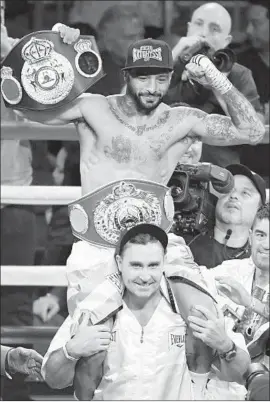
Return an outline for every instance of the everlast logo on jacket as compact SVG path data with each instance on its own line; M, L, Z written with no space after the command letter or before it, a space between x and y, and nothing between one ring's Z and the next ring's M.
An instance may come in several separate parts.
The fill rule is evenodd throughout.
M169 333L169 348L170 348L175 345L175 346L179 347L182 347L184 345L185 341L185 334L181 334Z

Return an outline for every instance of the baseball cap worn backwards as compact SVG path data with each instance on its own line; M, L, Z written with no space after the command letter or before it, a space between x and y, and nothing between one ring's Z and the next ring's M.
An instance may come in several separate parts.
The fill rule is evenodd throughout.
M165 251L167 247L168 243L168 237L166 232L158 226L153 224L152 224L142 223L144 224L139 224L123 231L122 232L120 236L120 238L117 245L116 246L115 255L120 255L125 245L132 239L136 236L140 234L147 234L151 235L157 239L162 245Z
M141 68L152 68L173 70L173 62L172 51L169 45L165 42L160 40L148 39L144 39L131 44L128 50L125 66L122 70L127 70Z
M231 164L226 167L226 169L232 173L234 175L243 175L247 177L252 181L259 193L261 197L262 203L265 204L266 198L266 184L263 178L259 175L254 172L252 172L249 168L244 165L240 164Z

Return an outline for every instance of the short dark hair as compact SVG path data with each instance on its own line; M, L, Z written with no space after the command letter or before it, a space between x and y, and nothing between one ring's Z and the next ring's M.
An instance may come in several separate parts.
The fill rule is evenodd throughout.
M146 245L149 243L160 243L164 249L164 253L166 253L168 242L168 237L166 232L161 228L153 224L148 224L144 223L142 224L136 225L131 228L127 229L121 233L119 241L116 246L115 255L122 255L126 245L129 243L134 244L139 244Z
M119 249L119 255L122 255L127 245L130 244L146 245L150 243L159 243L162 245L158 239L154 236L147 233L142 233L138 234L129 240L123 247Z
M260 220L266 219L270 220L269 211L269 202L261 206L258 210L256 214L255 221Z

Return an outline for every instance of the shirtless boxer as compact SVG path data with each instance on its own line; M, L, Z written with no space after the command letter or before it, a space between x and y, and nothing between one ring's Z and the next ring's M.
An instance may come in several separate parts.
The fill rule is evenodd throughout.
M73 123L77 126L81 147L81 158L80 162L82 194L90 194L98 188L112 182L129 178L148 180L166 185L171 176L178 161L192 143L198 139L210 144L224 146L247 143L256 145L264 136L264 128L251 105L214 66L206 56L194 56L186 67L189 78L211 88L226 104L230 117L215 115L208 115L200 110L187 107L177 107L172 109L163 103L162 99L169 87L173 69L173 62L170 48L164 42L147 39L133 44L129 50L124 71L127 87L125 94L105 97L100 95L84 95L71 104L51 111L35 112L25 112L25 117L31 120L50 125ZM74 271L88 268L89 273L95 259L100 259L105 266L113 258L113 249L101 249L82 241L74 244L72 253L67 262L67 273L70 285L68 292L74 290L78 284L74 280ZM75 393L78 398L88 400L92 398L98 379L92 378L86 372L86 378L80 382L80 391ZM181 313L185 319L193 300L191 296L181 307ZM200 374L209 371L209 366L201 352L202 361ZM200 303L213 310L213 304L209 297L205 303L201 295ZM192 341L190 356L196 355L196 346ZM198 367L198 361L192 362L195 372ZM96 365L96 372L102 359L101 357ZM98 271L105 269L102 264ZM168 258L171 252L168 248ZM79 296L78 289L75 298ZM54 353L49 348L48 353ZM66 353L67 358L73 358ZM86 390L81 390L86 385Z

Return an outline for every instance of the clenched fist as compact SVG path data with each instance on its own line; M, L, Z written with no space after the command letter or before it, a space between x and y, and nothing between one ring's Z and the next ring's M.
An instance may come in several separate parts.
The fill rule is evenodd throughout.
M209 87L222 93L223 94L227 92L231 89L232 85L225 75L219 71L208 57L204 55L199 54L192 57L189 63L185 66L185 70L186 78L191 81L196 81L205 87Z

